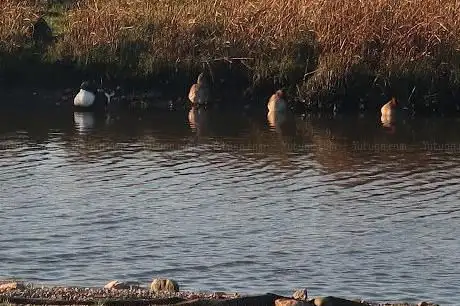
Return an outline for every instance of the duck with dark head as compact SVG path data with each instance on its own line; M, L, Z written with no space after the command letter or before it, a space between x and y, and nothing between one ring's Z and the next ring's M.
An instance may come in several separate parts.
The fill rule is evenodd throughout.
M110 103L112 98L115 94L115 91L107 92L104 88L98 87L94 81L84 81L81 85L79 91L74 99L74 106L76 110L83 111L106 111L108 106Z

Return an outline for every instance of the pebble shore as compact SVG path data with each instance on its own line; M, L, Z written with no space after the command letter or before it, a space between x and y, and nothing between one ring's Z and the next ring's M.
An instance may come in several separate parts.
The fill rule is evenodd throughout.
M292 297L285 297L272 294L265 294L258 296L241 296L237 293L213 292L192 292L188 291L168 292L156 292L148 288L133 285L128 289L113 289L94 287L39 286L29 283L16 282L10 283L0 281L0 306L23 305L126 305L191 305L195 306L208 305L220 305L224 306L237 305L243 306L250 305L278 305L275 301L281 299L292 299ZM355 305L381 306L433 306L438 305L424 302L416 304L396 303L353 302L349 301ZM325 303L320 306L349 305L347 304L334 304ZM9 287L7 286L1 287L5 284L16 284Z
M151 290L137 286L133 286L129 289L111 289L96 287L75 287L53 286L37 286L33 284L18 283L17 288L1 288L1 283L6 284L9 282L0 282L0 305L1 303L20 304L33 304L62 305L72 305L129 304L137 305L146 304L157 304L161 305L170 304L200 299L211 299L215 300L224 299L230 299L240 296L236 293L210 292L192 292L188 291L168 292L155 292ZM25 302L30 301L30 303Z

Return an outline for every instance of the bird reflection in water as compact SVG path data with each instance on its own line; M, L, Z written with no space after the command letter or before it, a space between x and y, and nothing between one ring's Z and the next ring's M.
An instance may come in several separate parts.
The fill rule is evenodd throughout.
M95 117L94 113L90 112L74 112L74 121L75 127L79 134L85 134L89 132L94 129L95 125Z
M188 119L190 127L197 135L200 135L205 131L207 122L207 118L208 114L206 109L199 107L192 107L189 112L188 115Z
M285 113L269 112L267 115L267 120L271 130L277 132L277 133L281 133L283 124L285 123L287 118L287 114Z

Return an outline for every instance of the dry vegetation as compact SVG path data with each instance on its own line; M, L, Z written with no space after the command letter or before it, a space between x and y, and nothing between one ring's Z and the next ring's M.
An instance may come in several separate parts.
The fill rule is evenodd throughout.
M222 65L238 65L251 80L273 80L277 83L295 85L306 96L312 97L321 92L334 93L358 83L393 90L399 86L411 91L417 82L427 85L447 82L452 89L460 83L460 2L456 0L288 0L284 1L264 0L83 0L75 2L72 8L62 12L61 37L48 51L48 58L70 60L84 67L102 64L114 74L153 76L165 69L188 72L192 69L200 69L203 62L210 68ZM0 6L0 36L3 48L26 44L28 20L37 13L38 8L23 1L3 0Z
M0 2L0 52L16 52L18 48L23 48L30 42L31 36L31 28L34 20L36 20L41 7L30 1L4 0Z

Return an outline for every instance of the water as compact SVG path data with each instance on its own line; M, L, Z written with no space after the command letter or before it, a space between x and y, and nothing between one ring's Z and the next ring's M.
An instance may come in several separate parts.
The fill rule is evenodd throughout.
M219 111L191 113L185 111L163 112L142 116L126 115L107 118L78 113L56 113L15 114L3 112L0 116L0 278L15 277L41 283L94 286L101 286L111 279L136 280L147 284L154 277L169 277L178 280L183 289L235 291L246 293L274 292L289 295L294 288L308 287L310 295L334 295L383 301L401 300L406 301L432 300L444 305L460 305L460 226L460 151L459 120L443 118L400 121L392 128L381 127L378 116L325 118L288 118L271 126L264 115L254 116Z

